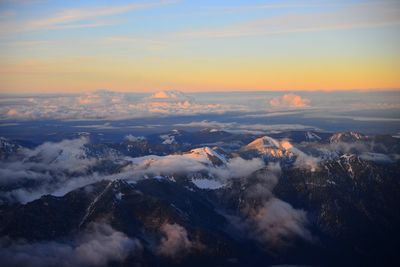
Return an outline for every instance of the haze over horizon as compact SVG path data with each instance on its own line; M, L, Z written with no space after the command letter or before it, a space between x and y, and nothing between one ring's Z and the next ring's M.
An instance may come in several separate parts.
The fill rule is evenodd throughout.
M186 92L283 90L287 91L310 90L398 90L400 86L400 5L398 1L353 0L349 1L247 1L93 1L74 2L66 1L14 1L2 0L0 4L0 93L81 93L105 88L112 91L129 92L154 92L160 90L175 89Z

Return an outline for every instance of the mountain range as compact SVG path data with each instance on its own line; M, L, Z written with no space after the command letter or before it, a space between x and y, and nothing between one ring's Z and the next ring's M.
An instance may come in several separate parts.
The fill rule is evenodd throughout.
M395 263L400 235L399 191L400 187L400 139L387 135L369 136L354 132L285 131L271 133L267 135L239 134L213 129L191 132L178 130L145 136L128 136L119 142L99 143L91 142L90 134L61 141L36 144L19 140L0 139L0 173L3 178L0 185L0 256L3 266L203 266L385 266Z

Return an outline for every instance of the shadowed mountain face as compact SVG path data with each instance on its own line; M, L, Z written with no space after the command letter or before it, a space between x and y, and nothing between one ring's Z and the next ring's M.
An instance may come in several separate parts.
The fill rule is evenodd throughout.
M400 163L400 140L389 136L368 136L354 132L332 133L309 131L294 131L274 133L269 135L236 134L215 130L189 132L175 131L141 137L130 136L120 142L92 143L89 136L38 145L7 139L0 139L0 200L0 257L3 266L256 266L286 265L317 266L376 266L389 265L395 262L400 235L399 191Z

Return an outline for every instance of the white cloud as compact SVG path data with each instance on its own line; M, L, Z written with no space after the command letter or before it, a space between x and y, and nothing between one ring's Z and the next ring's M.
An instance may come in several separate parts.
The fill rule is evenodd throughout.
M282 140L281 139L280 144L283 148L292 153L296 156L296 159L294 163L294 167L302 169L309 169L313 172L317 170L319 166L320 165L318 165L321 160L322 159L308 155L299 149L294 146L287 140Z
M283 12L277 15L264 17L233 24L208 28L193 29L184 32L176 33L176 37L185 38L228 38L277 34L298 33L304 32L325 31L359 28L379 27L400 24L399 14L399 6L396 1L371 1L367 3L362 2L358 3L349 3L345 5L340 5L336 8L327 8L325 1L320 1L319 6L320 12Z
M260 207L254 210L251 216L256 225L257 236L268 243L269 246L278 247L286 245L286 242L294 237L298 237L308 241L312 241L312 236L310 232L306 227L308 223L308 221L305 210L299 210L295 209L288 203L274 197L272 197Z
M298 153L296 159L294 163L294 166L300 169L308 169L312 171L312 172L316 171L319 167L319 163L321 160L320 158L314 157L301 152L302 153Z
M85 145L89 143L87 138L78 138L80 139L66 140L57 143L47 142L33 149L21 149L13 158L8 161L4 161L0 163L0 173L2 173L4 178L0 180L0 184L6 184L12 181L27 180L47 180L50 182L54 176L58 176L61 180L66 174L79 173L85 173L88 168L96 164L97 160L88 156L86 153Z
M99 159L89 156L85 147L89 141L87 138L78 138L80 139L66 140L57 143L47 142L33 149L20 149L11 159L0 162L0 172L2 179L0 179L0 184L4 187L3 191L0 195L10 200L16 200L25 203L35 199L45 194L51 193L57 190L58 188L63 187L67 190L72 189L66 186L69 181L77 177L87 176L89 169L96 165L99 161ZM114 155L110 154L106 156L112 159ZM12 190L6 190L11 185Z
M128 237L123 233L115 230L105 223L92 223L81 235L70 241L60 242L53 241L35 242L31 243L22 240L14 241L4 238L0 238L0 257L4 266L48 267L53 266L67 267L84 266L107 266L111 262L120 262L126 259L128 255L140 253L142 249L140 242L136 239L132 239Z
M210 113L220 113L234 109L228 105L212 104L208 104L204 103L200 104L195 102L194 98L187 95L179 91L173 90L166 90L164 91L160 91L153 94L149 97L144 99L145 103L145 107L147 108L148 112L155 114L183 114Z
M245 193L246 203L242 211L245 218L245 227L255 239L259 240L268 247L276 248L289 245L294 238L299 238L308 241L312 241L312 236L310 232L307 228L308 223L308 219L305 211L296 209L289 204L275 197L272 191L277 184L281 173L281 168L279 163L269 163L267 167L263 172L259 172L256 176L256 181L253 181L246 189Z
M136 158L131 159L132 164L126 167L125 170L130 170L132 174L136 174L136 177L141 177L145 175L162 175L179 174L183 174L204 171L208 170L208 167L200 161L194 158L189 157L184 155L169 155L167 156L147 156Z
M84 171L90 166L95 164L95 159L89 158L86 152L85 145L89 143L89 139L84 137L83 138L68 140L68 139L57 143L47 142L39 146L32 150L25 150L24 152L26 159L27 157L26 163L31 162L35 162L35 167L37 170L39 164L37 163L43 164L43 168L46 170L64 170L70 172Z
M226 166L220 167L215 168L211 169L211 173L223 181L225 180L244 177L248 176L257 170L262 169L265 165L264 161L258 158L256 158L249 160L245 160L239 157L236 157L227 162Z
M47 142L33 149L24 149L14 157L0 163L0 174L5 178L0 180L1 187L0 196L4 199L26 203L41 197L46 194L61 196L77 188L102 180L128 179L133 180L142 179L148 177L163 175L188 175L199 172L222 181L231 178L237 178L246 176L263 167L264 163L259 159L245 160L241 158L235 158L226 161L225 165L215 166L206 153L201 153L201 149L178 155L157 156L153 155L134 158L122 156L112 150L107 150L104 154L93 156L87 153L88 138L81 138L72 140L65 140L57 143ZM117 171L101 168L106 160L120 165ZM208 153L214 153L211 149L207 148Z
M194 152L190 153L185 153L181 155L155 156L147 156L129 159L132 164L125 167L124 171L130 171L132 177L136 177L139 178L148 175L158 176L161 175L185 174L187 175L199 172L203 172L207 173L211 176L221 180L223 182L228 179L235 178L245 177L265 166L264 162L260 159L245 160L239 157L236 157L229 160L223 165L219 166L215 166L205 154L200 155Z
M60 119L64 120L69 119L108 119L113 120L164 115L187 115L209 113L223 113L229 111L237 110L239 106L217 104L197 103L194 99L179 91L162 91L155 93L151 96L140 99L136 99L129 94L106 91L105 90L79 95L51 96L44 97L40 96L35 97L19 98L19 102L14 102L0 106L0 119Z
M111 17L115 15L136 11L146 9L157 8L166 5L175 3L178 1L168 0L160 1L137 3L132 3L124 5L119 5L100 7L89 7L65 9L58 12L52 15L19 22L13 21L11 20L0 27L0 33L6 34L37 30L46 30L72 28L82 28L106 26L111 24L115 24L114 22L106 21L100 21L100 19Z

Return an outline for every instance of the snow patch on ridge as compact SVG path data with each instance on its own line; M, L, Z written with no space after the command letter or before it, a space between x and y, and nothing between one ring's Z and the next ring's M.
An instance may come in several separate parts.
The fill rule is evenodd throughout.
M218 189L224 187L224 184L222 184L218 181L217 180L203 179L193 179L192 182L194 184L199 188L202 189L209 189L213 190Z

